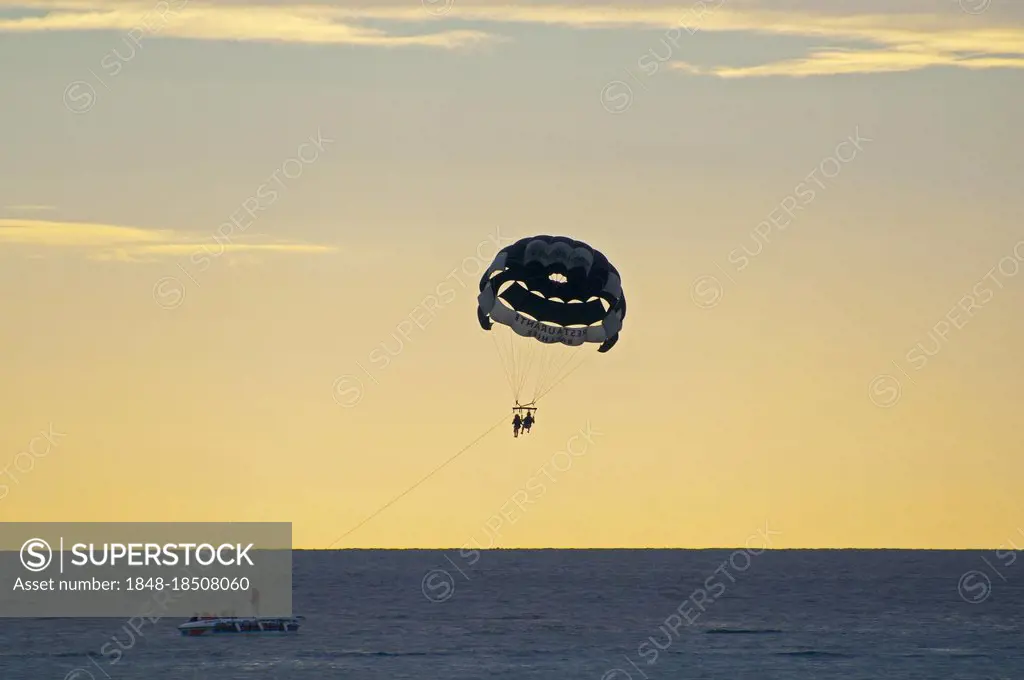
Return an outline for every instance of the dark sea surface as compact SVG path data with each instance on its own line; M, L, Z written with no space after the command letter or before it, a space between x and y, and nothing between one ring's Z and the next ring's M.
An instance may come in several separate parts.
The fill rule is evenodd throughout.
M304 627L294 635L181 637L175 627L185 619L165 618L130 636L123 619L0 619L0 680L175 680L264 678L287 679L570 679L614 680L677 679L964 679L1024 678L1024 559L1017 553L913 551L758 551L747 551L486 551L462 555L457 551L365 551L295 552L294 613L307 616ZM125 648L117 662L99 651L114 638Z

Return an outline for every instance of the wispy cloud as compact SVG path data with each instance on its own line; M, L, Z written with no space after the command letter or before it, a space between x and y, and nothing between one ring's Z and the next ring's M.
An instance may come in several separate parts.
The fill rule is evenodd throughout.
M988 69L1024 69L1024 26L971 26L961 18L933 16L884 15L829 17L762 15L756 20L751 16L710 17L707 25L700 26L703 31L741 30L756 33L823 38L850 45L816 49L803 57L744 67L701 67L684 61L670 64L672 68L690 73L732 78L778 76L800 77L828 75L905 72L937 66L955 67L975 70Z
M751 67L724 67L702 68L686 62L673 62L671 68L697 75L712 75L724 78L739 78L776 76L799 77L833 75L906 72L936 66L946 66L979 70L999 68L1024 69L1024 56L994 57L982 57L921 51L911 48L901 48L890 50L830 50L816 51L803 58L779 61Z
M992 8L980 14L968 15L954 2L939 6L933 2L882 3L877 1L819 3L815 0L715 0L671 2L642 0L615 5L606 0L595 0L582 7L537 0L524 0L500 5L479 0L438 0L426 4L413 0L378 0L370 4L349 0L312 0L293 4L286 0L164 0L170 8L165 19L152 18L158 3L148 0L0 0L0 6L29 10L23 16L0 19L0 32L128 30L159 22L161 36L207 40L266 41L395 47L422 46L447 49L464 48L502 39L496 33L457 29L428 32L391 31L378 27L389 23L466 22L560 26L579 30L618 29L644 30L667 29L691 24L698 15L701 33L731 32L819 39L831 43L798 58L744 66L704 66L677 62L670 65L679 71L727 78L895 72L942 66L972 69L1024 69L1024 19L1009 10L1000 14ZM443 1L443 12L430 9ZM712 5L714 11L698 11ZM373 28L363 24L377 22Z
M166 0L162 3L150 2L96 0L91 2L70 0L20 0L6 5L34 11L24 16L0 19L0 33L107 31L127 32L137 30L165 37L205 40L334 44L386 47L428 47L446 49L465 48L500 38L477 30L453 30L415 34L396 34L346 21L368 17L326 4L284 6L253 4L248 6L203 2L199 0ZM419 7L420 21L432 18L423 7Z
M0 244L78 247L92 247L128 243L164 242L173 239L173 232L93 223L40 221L35 220L0 219Z
M185 232L93 223L0 219L0 246L27 246L75 249L96 260L132 262L152 262L164 257L173 257L201 252L204 248L211 253L243 253L251 255L275 253L298 254L321 254L338 251L335 246L286 242L263 242L253 239L242 242L226 242L208 237L204 239Z
M3 207L3 211L14 212L35 212L54 211L58 208L54 206L34 204L16 204Z

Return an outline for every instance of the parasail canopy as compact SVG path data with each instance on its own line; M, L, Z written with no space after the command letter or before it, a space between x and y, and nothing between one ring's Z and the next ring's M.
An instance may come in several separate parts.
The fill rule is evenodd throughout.
M498 252L494 260L481 277L478 301L478 319L482 329L490 331L495 325L510 332L506 349L497 342L517 404L525 389L531 389L529 403L533 403L554 386L561 373L577 354L571 351L587 343L599 344L598 353L607 352L617 343L626 313L626 303L619 272L602 253L583 242L562 236L539 235L522 239ZM567 352L553 352L552 345L562 345Z

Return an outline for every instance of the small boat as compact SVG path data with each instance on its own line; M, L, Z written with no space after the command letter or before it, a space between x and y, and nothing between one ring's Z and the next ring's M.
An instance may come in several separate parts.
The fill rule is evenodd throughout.
M194 617L187 622L180 625L178 628L182 636L196 636L212 634L266 633L270 632L279 633L290 633L297 632L305 617L296 617Z

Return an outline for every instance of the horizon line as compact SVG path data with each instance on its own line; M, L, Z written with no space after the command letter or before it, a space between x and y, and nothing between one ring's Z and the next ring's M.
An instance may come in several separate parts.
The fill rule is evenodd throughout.
M337 548L292 548L293 551L322 552L357 551L415 551L419 552L438 551L474 551L478 552L521 551L537 552L542 551L696 551L752 550L744 546L734 546L732 547L703 547L699 548L679 547L651 547L577 548L555 547L533 548L475 548L455 547L409 548L369 548L359 547ZM777 548L759 548L760 552L834 551L875 551L934 552L983 552L1005 550L1005 546L988 548L916 548L894 547L803 547Z

